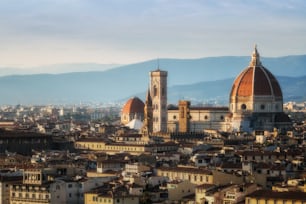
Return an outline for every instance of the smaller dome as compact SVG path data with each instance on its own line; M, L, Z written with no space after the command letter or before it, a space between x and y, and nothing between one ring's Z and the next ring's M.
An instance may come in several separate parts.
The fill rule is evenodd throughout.
M123 107L122 112L122 114L126 114L137 113L143 114L144 112L144 106L145 106L143 102L144 101L141 101L138 97L134 97L130 99L129 99Z

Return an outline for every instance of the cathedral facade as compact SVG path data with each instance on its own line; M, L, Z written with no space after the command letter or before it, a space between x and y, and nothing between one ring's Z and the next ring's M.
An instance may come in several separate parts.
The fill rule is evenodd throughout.
M233 83L231 91L229 94L229 107L196 107L191 105L190 101L183 100L178 102L178 105L167 105L167 72L159 69L150 72L150 86L147 94L144 113L144 122L143 129L146 133L167 132L177 132L181 133L200 132L207 130L216 130L224 132L251 132L257 130L268 131L277 130L290 128L291 124L289 117L283 111L283 98L281 88L277 80L271 72L262 65L259 54L255 46L249 66L244 69L236 78Z

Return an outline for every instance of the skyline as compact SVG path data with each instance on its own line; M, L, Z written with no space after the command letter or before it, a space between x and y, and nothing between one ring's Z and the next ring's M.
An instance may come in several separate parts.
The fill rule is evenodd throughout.
M0 51L0 68L15 67L23 68L57 64L84 63L117 64L129 64L159 58L198 58L216 56L246 56L253 50L254 44L258 45L261 55L267 57L306 54L306 2L302 0L290 0L274 1L262 0L248 1L236 0L231 2L206 0L202 1L184 1L158 0L147 1L127 0L104 1L96 0L89 1L81 0L31 0L23 2L15 0L2 0L0 4L0 43L2 47Z

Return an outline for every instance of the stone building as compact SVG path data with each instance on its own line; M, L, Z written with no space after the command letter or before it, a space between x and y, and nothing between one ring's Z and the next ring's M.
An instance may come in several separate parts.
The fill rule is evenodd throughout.
M180 100L177 105L167 105L167 72L159 69L155 71L150 72L150 88L147 95L145 110L145 124L143 127L144 132L148 132L152 126L152 133L160 132L165 133L177 132L181 133L202 132L205 130L217 130L225 132L252 132L256 130L264 130L271 131L275 128L279 130L285 130L291 127L291 123L289 118L283 111L283 97L281 88L277 80L271 72L262 65L259 54L255 46L249 66L242 71L233 82L232 88L229 94L229 107L200 107L192 106L190 101Z
M242 131L263 130L273 130L273 128L278 128L280 129L285 128L290 125L290 121L287 115L283 111L283 97L281 88L277 80L269 70L262 65L259 54L256 47L255 48L249 66L240 73L234 81L230 95L230 107L232 130L237 131L241 130Z

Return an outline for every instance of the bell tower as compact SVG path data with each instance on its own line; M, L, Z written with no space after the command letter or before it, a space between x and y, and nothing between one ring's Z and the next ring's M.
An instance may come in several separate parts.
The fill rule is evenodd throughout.
M152 101L153 123L153 132L167 132L167 71L163 71L158 68L157 70L153 71L150 72L150 93Z

